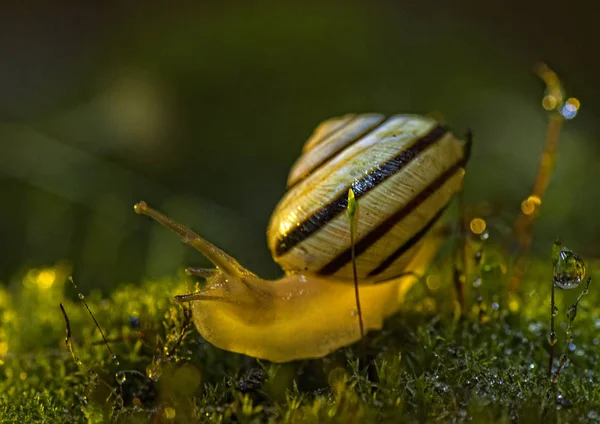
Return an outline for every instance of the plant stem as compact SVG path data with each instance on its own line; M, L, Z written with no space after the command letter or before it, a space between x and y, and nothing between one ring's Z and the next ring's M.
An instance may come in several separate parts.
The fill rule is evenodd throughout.
M554 346L557 340L555 330L555 316L554 312L555 304L555 285L552 281L551 301L551 305L550 309L551 313L551 319L549 341L550 346L549 351L548 377L552 377L552 367L554 350Z
M569 321L566 331L565 351L561 357L560 362L551 380L552 384L556 384L558 380L561 371L568 359L568 354L571 344L573 340L573 323L577 314L577 308L580 301L582 297L588 293L590 282L591 284L591 277L588 277L584 290L580 293L575 301L568 310L567 316Z
M557 75L544 64L540 63L533 70L544 80L547 90L554 101L553 111L549 116L544 150L541 156L535 181L530 194L522 204L521 211L512 228L519 244L514 268L508 286L510 292L518 291L527 263L526 256L530 249L533 235L533 224L539 214L539 208L542 202L555 166L557 149L562 125L565 119L560 110L564 101L563 90ZM544 106L548 111L550 109Z
M355 251L356 223L355 216L358 206L352 189L350 189L348 193L348 215L350 219L351 257L353 272L356 305L357 309L361 339L364 338L364 327L360 302L358 281L356 264Z
M563 116L558 113L552 113L549 117L545 148L541 156L537 175L531 193L525 201L526 203L532 198L537 199L540 203L543 199L553 172L556 159L556 152L562 125L564 120ZM539 214L539 205L535 205L533 211L526 210L522 210L514 224L514 231L519 243L515 265L509 284L509 289L512 293L519 288L527 263L526 256L530 249L532 243L534 222Z
M468 271L467 268L468 264L467 257L467 235L463 189L461 188L457 196L459 212L458 223L458 230L459 236L456 240L454 248L453 267L453 281L458 303L460 307L461 315L464 315L466 311L465 298L465 285ZM461 263L461 267L459 270L458 263L459 259Z

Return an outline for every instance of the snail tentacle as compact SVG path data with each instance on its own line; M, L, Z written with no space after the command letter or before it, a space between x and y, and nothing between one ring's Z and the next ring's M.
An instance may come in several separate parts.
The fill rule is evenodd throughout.
M184 303L201 300L223 300L223 298L219 296L213 296L207 295L202 292L191 293L182 295L178 295L174 297L175 301L178 303Z
M201 253L219 269L226 274L231 276L244 275L254 275L244 268L232 257L188 228L147 205L145 201L140 201L134 207L135 212L139 214L148 216L162 225L178 234L183 242L197 250Z
M190 276L194 276L203 278L208 279L212 277L216 274L217 270L215 269L196 268L194 267L188 267L184 270L186 274Z

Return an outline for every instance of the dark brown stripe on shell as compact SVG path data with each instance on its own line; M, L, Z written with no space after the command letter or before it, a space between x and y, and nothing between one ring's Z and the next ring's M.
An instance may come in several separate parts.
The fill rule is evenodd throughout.
M391 117L386 118L382 116L379 121L362 131L353 138L349 140L333 152L314 165L314 166L303 175L298 178L294 183L288 186L288 190L292 188L307 178L332 159L351 146L368 135L372 133L389 121ZM331 136L333 136L339 132L335 131ZM318 142L320 144L325 140L322 140ZM352 118L352 122L356 120ZM344 128L348 126L344 124ZM315 148L315 145L311 150Z
M296 226L288 233L279 237L275 247L275 256L281 256L309 237L341 213L347 208L347 192L351 186L357 200L379 184L399 171L411 162L423 151L447 134L448 130L439 124L408 148L400 152L383 164L375 167L362 178L354 182L349 186L333 201L319 209L311 216Z
M449 205L449 201L445 206L440 209L428 222L424 227L415 234L405 243L390 255L376 268L367 275L370 277L375 276L383 272L388 268L399 258L423 238L441 217Z
M363 253L390 231L396 224L410 214L449 180L463 165L464 161L462 160L453 165L440 175L406 204L391 215L356 243L355 248L356 257ZM333 274L351 261L351 249L348 248L327 264L318 272L322 274Z

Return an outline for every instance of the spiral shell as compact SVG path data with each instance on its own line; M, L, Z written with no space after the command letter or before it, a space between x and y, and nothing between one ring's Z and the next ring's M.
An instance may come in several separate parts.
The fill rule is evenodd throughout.
M346 211L348 190L352 188L359 203L357 219L356 259L358 275L361 280L383 281L402 274L423 243L424 239L439 222L441 216L455 193L460 190L469 148L466 143L454 137L452 133L431 118L418 115L397 115L387 118L379 114L357 114L328 120L318 126L303 148L303 152L289 173L288 190L273 212L267 233L269 247L275 260L288 273L308 271L344 279L353 279L350 246L350 225Z

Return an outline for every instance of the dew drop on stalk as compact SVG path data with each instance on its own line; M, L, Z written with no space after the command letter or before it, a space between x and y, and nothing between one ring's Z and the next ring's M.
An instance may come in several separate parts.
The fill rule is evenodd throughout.
M158 381L162 373L160 366L156 364L152 364L147 367L146 372L147 376L153 381Z
M578 287L585 275L586 271L584 261L576 254L569 249L562 247L554 259L554 270L553 280L556 287L563 289L572 289Z
M119 370L116 374L116 379L119 385L122 385L126 380L126 376L124 372L120 371Z
M557 341L557 337L555 332L553 331L552 330L549 334L549 341L550 345L555 345Z

